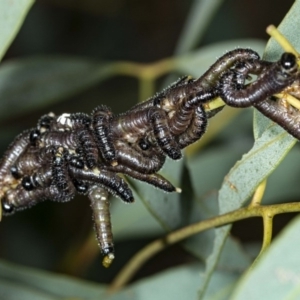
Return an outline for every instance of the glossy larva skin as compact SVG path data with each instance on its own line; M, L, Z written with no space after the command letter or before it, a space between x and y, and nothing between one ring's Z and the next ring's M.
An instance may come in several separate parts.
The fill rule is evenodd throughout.
M299 97L299 88L300 76L296 57L290 53L284 53L278 62L273 63L262 61L249 61L233 69L228 71L221 76L219 87L220 91L220 95L226 104L236 107L244 107L253 106L263 114L283 128L294 137L299 140L300 138L300 114L298 109L284 105L271 96L284 90L294 96ZM249 74L254 74L258 75L256 81L249 85L245 85L245 81Z
M236 68L229 70L221 77L219 86L220 96L227 105L235 107L249 107L262 101L276 93L281 91L292 84L299 75L296 57L290 53L284 53L279 61L274 63L271 63L259 60L239 64ZM254 74L259 76L251 85L244 87L245 78L250 74Z
M264 99L290 85L298 76L293 57L287 54L279 62L271 63L260 60L258 54L250 49L237 49L227 53L219 59L198 79L183 77L157 95L121 114L114 115L107 106L101 105L95 108L90 115L84 113L64 114L57 116L51 113L40 118L36 127L19 135L5 153L0 164L0 198L3 214L8 214L31 206L45 200L57 201L61 202L71 200L77 193L86 195L90 199L99 246L109 263L114 257L114 250L109 210L108 194L113 194L129 203L134 201L132 191L124 179L118 175L123 174L148 183L167 192L180 192L166 179L157 173L163 166L167 157L176 160L182 157L181 150L200 139L206 130L208 119L221 109L206 113L204 106L216 97L221 96L228 105L239 107L254 105L262 111L268 112L270 116L276 119L273 104ZM255 74L259 77L249 87L244 84L249 74Z

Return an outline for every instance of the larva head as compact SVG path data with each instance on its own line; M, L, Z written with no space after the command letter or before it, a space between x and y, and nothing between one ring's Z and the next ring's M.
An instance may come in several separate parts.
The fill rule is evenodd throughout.
M1 219L2 214L4 215L8 215L14 213L15 209L14 205L8 202L7 199L4 198L0 200L1 201L0 216L0 221Z
M287 52L286 52L281 55L280 63L281 69L284 75L288 77L293 75L296 74L298 70L297 59L295 55L291 53Z

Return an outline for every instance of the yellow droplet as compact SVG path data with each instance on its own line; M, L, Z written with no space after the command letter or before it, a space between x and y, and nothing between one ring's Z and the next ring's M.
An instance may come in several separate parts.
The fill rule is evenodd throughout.
M114 259L114 254L111 253L107 255L103 258L102 264L105 268L109 268Z

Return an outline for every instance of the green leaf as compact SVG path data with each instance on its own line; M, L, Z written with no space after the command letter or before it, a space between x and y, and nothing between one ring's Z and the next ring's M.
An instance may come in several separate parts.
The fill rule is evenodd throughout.
M237 148L239 147L232 148L231 144L221 147L210 148L209 151L202 151L198 156L187 159L187 165L190 175L192 187L196 198L192 205L188 219L190 223L198 222L220 214L217 199L217 192L222 183L224 177L228 171L228 170L234 163L248 148L248 144L243 144L243 147ZM192 252L197 257L204 262L211 253L211 252L215 238L215 229L211 229L211 230L203 232L188 239L184 244L188 250ZM222 253L227 257L227 262L231 264L230 268L242 271L250 262L248 258L242 252L238 247L235 247L236 243L232 240L228 241L232 247L231 249L227 247L225 252ZM237 261L241 262L239 268L237 262ZM225 262L224 259L222 262L223 266ZM186 200L191 202L192 199Z
M6 51L10 45L17 34L30 8L33 4L35 0L20 0L16 1L8 0L1 0L0 3L0 62L3 57Z
M214 148L210 148L206 151L201 151L198 156L191 157L187 159L187 167L190 173L192 186L196 197L200 199L201 198L205 198L205 195L208 195L218 191L221 185L226 174L230 168L242 155L248 148L250 146L245 143L243 145L239 145L239 147L233 147L229 144L225 144L224 146L218 146ZM216 212L214 208L213 212L204 212L206 218L214 216ZM213 205L212 203L207 203L207 205ZM218 209L217 203L214 204ZM203 211L204 207L201 208Z
M223 250L222 250L218 264L218 269L232 271L230 272L240 273L240 274L244 272L251 264L251 258L246 251L242 246L241 243L234 238L230 236L226 239L226 241Z
M100 299L105 293L105 286L103 285L90 283L63 275L53 274L46 272L20 266L9 263L4 261L0 261L0 295L0 299L10 300L17 299L27 300L36 299L46 300L59 299L56 297L72 297L75 299ZM1 297L3 294L6 297Z
M175 52L176 55L184 53L193 49L199 41L200 41L206 30L206 29L212 20L214 15L223 2L225 0L205 1L199 1L195 0L192 6L191 6L189 15L186 20L186 23L179 38L179 40Z
M295 139L290 136L282 129L277 126L273 126L269 130L265 131L261 138L256 141L253 147L248 153L243 156L242 160L237 162L226 177L219 193L219 202L220 214L222 214L240 208L249 198L253 193L258 185L274 170L290 149L295 143ZM208 280L214 269L218 260L230 228L230 225L215 229L216 238L215 238L213 250L207 260L207 268L204 276ZM204 284L200 285L204 288Z
M125 289L125 290L109 299L112 300L130 300L139 299L148 300L153 299L160 300L170 299L174 300L191 299L196 299L198 294L197 287L197 283L199 279L199 272L201 269L200 265L194 264L193 265L173 268L157 275L138 282ZM216 272L212 277L205 300L226 300L228 297L237 279L237 275L226 272Z
M165 230L169 230L177 228L181 225L185 223L182 212L182 206L181 195L177 193L166 193L160 190L156 189L151 186L141 182L130 180L131 185L134 192L134 196L137 201L142 201L151 213ZM166 178L174 185L178 187L181 179L183 168L184 161L182 160L177 162L167 160L166 164L165 164L163 169L160 173Z
M290 201L298 200L300 191L298 179L300 175L299 162L299 147L294 147L283 161L278 167L275 172L272 173L268 179L266 190L263 199L263 205L269 204L282 203Z
M299 0L296 0L293 5L289 11L285 16L283 20L278 27L278 29L290 42L296 49L300 50L300 37L299 33L300 23L299 14L300 8L300 4ZM280 45L272 37L268 42L264 56L265 59L272 61L279 59L280 56L283 51Z
M16 284L12 282L0 279L0 299L11 300L21 300L19 299L26 300L57 300L57 298L55 297L50 296L45 293L38 291L27 286L23 286L22 284Z
M79 58L63 57L38 57L18 60L7 62L2 64L0 70L0 117L1 119L28 111L51 104L64 98L69 97L77 93L110 76L112 69L110 64L100 64L92 61Z
M258 185L273 172L295 143L295 139L289 135L282 129L270 122L265 120L260 121L256 116L255 134L256 140L254 146L248 153L243 156L242 160L237 162L226 177L219 193L219 205L221 214L240 208L249 198L253 193ZM207 259L206 264L206 269L203 275L204 280L200 283L200 293L203 294L218 261L230 228L230 225L215 229L216 236L213 248L210 255ZM292 22L294 25L295 18L285 18L280 27L282 32L285 33L284 28L290 30ZM288 17L300 14L300 3L298 0L289 12ZM279 55L283 51L270 45L267 49L267 53L272 52L272 55ZM291 34L291 40L295 39L298 40L300 26L295 29L293 24L293 30Z
M112 206L111 213L112 222L113 226L113 230L114 240L117 241L141 237L143 238L156 236L165 232L158 223L153 217L143 203L143 202L138 199L132 204L126 204L121 202L120 199L115 199Z
M197 278L199 275L199 266L195 265L190 266L186 266L177 268L173 268L167 271L161 273L155 276L140 281L126 289L115 297L110 300L124 299L125 300L133 299L154 300L152 299L161 300L170 299L174 300L191 299L195 299L197 295Z
M248 153L243 156L241 161L238 161L228 174L225 179L219 194L219 205L221 214L228 212L241 207L250 197L254 192L257 186L274 171L274 170L296 142L294 138L287 134L283 129L276 126L272 126L258 139L255 142L254 146Z
M294 251L300 248L299 231L300 233L300 219L298 216L275 240L270 247L247 273L243 277L236 288L233 297L229 299L239 300L245 299L249 300L256 299L300 299L300 293L299 283L300 277L300 257L298 251Z

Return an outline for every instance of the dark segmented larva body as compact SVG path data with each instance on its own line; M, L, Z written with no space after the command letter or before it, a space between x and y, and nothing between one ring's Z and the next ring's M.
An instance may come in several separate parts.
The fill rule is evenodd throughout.
M110 170L128 175L131 177L147 183L163 190L163 191L170 192L175 192L176 188L166 179L162 176L158 174L154 173L150 174L145 174L138 171L133 170L122 165L116 165L118 166L111 167Z
M170 158L175 159L179 159L181 156L181 152L173 137L170 133L169 128L166 117L166 112L156 107L150 107L147 111L143 110L139 110L129 111L128 113L119 115L112 119L111 127L112 129L112 137L115 139L124 139L131 143L135 142L148 131L149 125L153 125L153 134L155 138L157 143L160 147Z
M195 95L193 94L188 97L182 101L178 105L180 109L174 113L174 115L170 118L169 122L170 130L171 134L176 136L185 134L187 131L190 132L185 138L186 142L182 144L188 145L192 143L200 138L199 134L197 134L193 137L193 141L188 142L188 136L191 136L191 130L193 131L199 124L198 120L196 115L195 117L195 111L200 107L203 113L201 114L207 119L203 108L201 104L210 100L211 100L217 96L216 92L212 90L213 91L204 91L199 95ZM204 131L203 132L204 134L207 122L202 123L201 127ZM198 132L199 130L195 131ZM188 128L191 127L191 129Z
M33 175L32 170L36 171L41 170L40 172L45 172L48 168L43 168L46 164L51 165L54 153L56 152L56 147L38 148L34 147L30 145L23 154L24 155L20 156L11 169L11 172L14 177L19 178L25 176Z
M57 153L54 157L52 164L52 183L51 185L55 186L59 192L59 195L52 200L56 201L67 201L71 199L75 193L75 188L70 179L66 165L66 161L63 155L64 154Z
M89 189L88 196L90 200L93 213L95 230L96 231L97 239L103 255L107 256L113 256L109 259L113 259L114 248L112 230L111 226L110 213L109 206L110 208L110 202L108 199L108 193L102 188L96 185L94 185Z
M49 185L52 179L52 170L51 166L47 165L46 165L37 170L34 174L30 176L30 179L33 184L34 187L43 187Z
M138 135L143 136L147 130L149 126L149 119L147 114L147 110L142 110L137 109L132 111L134 112L129 111L129 112L113 116L111 123L111 135L114 140L124 139L130 142L134 142L138 139Z
M4 209L3 212L4 215L16 212L32 206L38 203L48 199L53 199L59 197L59 192L55 186L34 189L29 191L24 189L21 184L14 189L9 190L6 194L4 199L2 199L2 205Z
M209 69L206 73L202 75L199 79L191 80L187 77L180 80L158 95L156 100L153 100L155 104L160 106L169 113L169 126L172 135L183 135L189 126L194 128L200 124L194 117L194 109L201 104L209 101L218 96L218 91L216 88L218 81L223 72L232 66L238 61L247 61L249 60L254 61L259 59L259 55L254 51L250 49L237 49L227 53L216 61ZM192 139L189 144L188 139L186 136L185 139L184 145L192 144L195 141L196 137ZM192 124L190 120L196 120L196 124Z
M160 149L154 149L155 145L151 145L152 149L148 150L144 150L141 154L140 149L134 145L129 146L128 143L118 142L117 145L118 145L116 153L116 156L119 164L126 166L131 169L141 173L154 173L161 169L165 161L165 156Z
M174 114L187 114L187 110L191 116L190 109L195 107L200 103L206 102L218 96L218 91L216 87L222 73L232 67L236 62L247 61L255 61L259 59L259 55L254 51L250 49L236 49L227 53L221 57L200 77L194 80L189 80L186 76L186 82L177 81L179 82L172 86L164 92L164 94L160 96L160 103L164 108L164 100L167 100L166 107L167 110L174 110ZM178 104L187 106L183 112L182 107L178 107ZM182 131L176 130L180 133L173 133L176 134L182 133Z
M0 182L3 182L5 179L5 177L11 174L11 170L10 170L28 146L29 140L30 130L26 130L15 138L15 139L8 148L4 154L0 164Z
M73 123L74 129L76 129L76 134L78 143L82 148L82 152L84 156L87 165L90 169L94 168L97 164L99 156L97 146L93 137L93 135L89 128L91 121L88 115L81 113L71 114L71 119Z
M280 89L289 82L293 82L298 77L293 73L295 65L293 58L288 56L279 64L260 61L256 52L248 49L237 49L226 54L221 58L203 75L198 79L194 80L189 77L184 77L147 101L134 107L125 113L114 116L107 106L99 106L89 115L83 113L55 115L51 113L42 117L39 121L36 129L32 130L29 139L26 135L20 140L16 140L6 155L7 162L0 164L0 197L4 213L20 210L43 200L65 201L71 199L76 192L87 194L91 201L98 240L103 253L110 261L114 258L109 208L108 193L112 193L127 202L134 202L132 191L118 173L125 174L168 192L181 191L156 172L163 166L167 155L173 159L181 158L181 149L200 139L205 132L208 118L213 116L220 108L206 114L202 106L220 94L230 97L228 104L239 106L245 101L252 104L255 97L264 97ZM272 111L274 103L269 100L254 105L289 130L293 131L295 135L300 136L300 129L295 120L284 115L284 111L277 115ZM258 75L258 79L249 86L244 86L249 73ZM6 181L8 175L10 182Z
M267 117L278 124L294 137L300 141L300 112L297 110L290 111L290 108L287 108L270 99L266 99L266 100L258 103L253 106Z
M245 65L245 69L241 72L241 70L230 70L223 75L221 79L219 88L220 92L220 96L227 105L235 107L248 107L259 102L264 100L272 95L281 91L292 83L299 75L295 56L290 53L284 53L278 62L272 64L261 61L257 61L252 64L249 62ZM254 73L255 75L258 71L260 73L258 77L254 82L242 89L239 83L244 81L249 73Z
M126 182L121 178L117 175L112 172L105 170L99 170L99 174L95 174L94 171L75 168L70 166L69 169L71 175L75 178L79 180L86 181L90 181L104 186L108 191L114 195L118 196L120 198L125 202L133 202L134 200L132 193Z
M146 101L139 103L132 107L132 108L127 112L131 114L132 113L135 111L140 111L155 106L159 106L162 99L166 97L166 93L171 90L180 86L186 85L189 81L190 77L188 76L183 76L166 88L160 92L146 100Z
M227 70L231 67L237 62L247 61L251 61L259 60L260 57L257 52L256 52L251 49L245 49L239 48L228 52L217 60L207 71L194 82L195 86L200 86L205 89L209 88L214 88L218 82L221 74Z
M172 159L175 160L180 159L182 156L181 151L173 136L171 135L169 125L168 127L168 122L166 118L165 112L159 109L154 108L150 108L152 109L149 109L149 118L153 124L153 133L156 138L156 140L161 149Z
M207 127L207 119L205 111L201 105L199 105L195 110L193 118L191 122L191 124L185 132L178 137L178 142L181 149L182 149L195 142L199 140L205 132Z
M76 133L69 131L46 131L46 132L42 134L40 138L45 147L51 146L55 146L58 147L62 145L66 148L72 149L76 149L77 145L76 137Z
M110 123L112 119L112 115L111 110L106 106L102 105L94 109L92 113L92 120L93 132L96 140L97 146L101 153L103 158L108 162L115 164L116 162L116 151L114 146L112 140L110 132Z
M17 177L21 177L25 175L29 175L31 171L31 170L40 168L42 163L41 160L41 152L37 151L37 149L35 148L29 147L22 157L21 155L16 161L12 167L11 171L13 171L12 173L18 174L17 175Z

